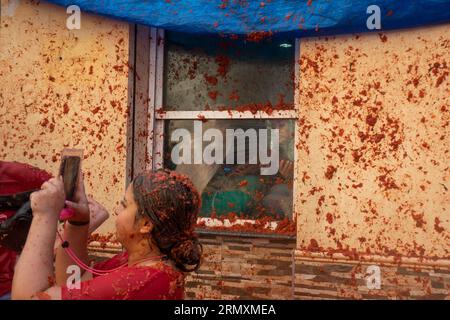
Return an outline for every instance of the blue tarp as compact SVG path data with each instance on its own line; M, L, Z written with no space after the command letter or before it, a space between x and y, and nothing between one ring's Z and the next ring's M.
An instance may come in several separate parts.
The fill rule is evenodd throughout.
M380 32L380 30L368 30L366 23L369 16L366 9L371 5L377 5L381 10L381 30L388 30L413 27L450 22L450 0L316 0L194 0L152 0L148 1L130 0L49 0L49 2L65 6L78 5L82 12L88 12L107 16L126 21L180 32L202 34L230 34L243 35L255 32L270 31L276 36L289 37L298 37L367 32L372 31Z

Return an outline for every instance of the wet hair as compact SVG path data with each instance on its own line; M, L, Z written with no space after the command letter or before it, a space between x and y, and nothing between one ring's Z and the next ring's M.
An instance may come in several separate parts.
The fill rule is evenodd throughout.
M138 215L148 217L154 226L151 234L154 241L162 253L167 255L181 271L188 272L197 270L200 266L202 251L202 247L194 231L194 227L196 222L198 213L201 206L201 199L197 191L188 177L173 171L165 170L160 170L152 172L146 172L139 175L134 179L132 187L135 200L138 206Z

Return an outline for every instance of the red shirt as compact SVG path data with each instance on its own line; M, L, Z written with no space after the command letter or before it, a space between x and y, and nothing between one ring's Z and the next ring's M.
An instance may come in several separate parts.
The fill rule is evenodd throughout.
M184 299L184 274L161 262L153 266L125 266L106 275L98 276L90 280L81 282L79 289L70 289L66 287L62 287L61 295L63 300L163 300L177 300ZM125 252L94 266L95 269L106 270L116 268L128 261L128 254Z
M39 189L44 182L51 178L51 175L45 171L24 163L0 161L0 195L4 195L27 191L34 189ZM16 253L13 251L0 246L0 297L11 291L12 281L14 272L14 268L16 260ZM5 215L8 217L12 216L16 212L9 210L0 211L0 214Z

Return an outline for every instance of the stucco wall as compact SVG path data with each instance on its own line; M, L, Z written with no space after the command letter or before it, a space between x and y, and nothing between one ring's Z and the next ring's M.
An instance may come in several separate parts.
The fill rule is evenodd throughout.
M311 251L344 250L381 254L449 258L449 171L448 164L449 102L448 67L450 40L450 26L433 27L380 34L326 38L302 39L301 48L299 93L300 139L297 155L300 162L297 185L298 248ZM65 9L44 3L21 1L9 17L4 8L10 2L2 0L2 16L0 32L0 158L26 162L53 172L57 169L59 152L64 146L85 148L84 167L87 173L87 189L111 210L115 207L125 185L125 168L128 68L128 24L82 13L82 30L67 30L65 26L67 15ZM101 230L105 232L113 229L111 219Z
M378 34L307 39L301 39L300 78L298 100L300 119L300 142L297 148L299 162L297 206L298 228L297 248L306 251L330 252L335 251L414 257L450 258L449 141L450 102L449 71L450 49L450 24L439 26Z
M29 163L54 173L58 170L60 151L65 147L83 148L85 155L83 165L86 175L87 191L112 212L123 193L125 182L126 136L128 69L128 24L82 13L80 30L67 30L66 25L67 14L64 8L41 2L19 1L2 1L2 11L0 37L0 158ZM103 232L114 230L111 218L102 228ZM7 5L12 2L18 5L10 11Z

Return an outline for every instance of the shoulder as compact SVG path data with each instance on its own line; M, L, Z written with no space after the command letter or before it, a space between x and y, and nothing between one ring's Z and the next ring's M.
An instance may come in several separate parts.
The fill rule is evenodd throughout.
M145 273L149 281L156 280L166 280L170 281L179 279L184 277L184 273L173 267L167 264L160 262L151 265L137 266L133 266L124 268L131 272L140 273Z
M175 271L170 268L162 266L161 267L149 266L124 266L114 271L87 281L82 281L79 289L74 289L62 288L62 295L63 299L90 299L113 300L119 299L122 300L148 300L171 299L183 299L184 295L184 282L181 273Z
M128 254L127 252L123 252L121 253L116 255L109 259L100 262L94 265L94 269L103 270L107 270L116 268L121 266L128 262Z
M184 295L184 274L167 265L162 263L151 266L140 266L130 267L128 271L132 273L137 281L140 288L136 292L135 299L182 299ZM136 282L135 280L130 282Z

